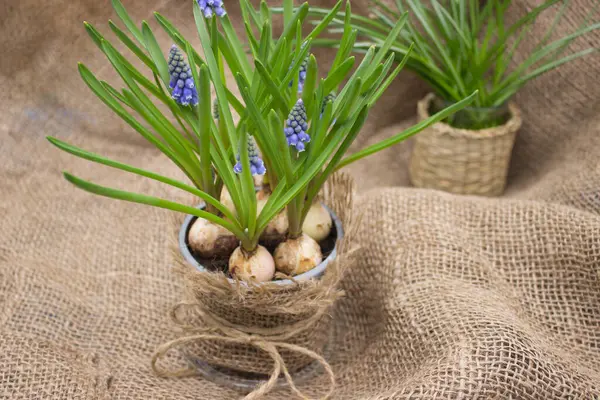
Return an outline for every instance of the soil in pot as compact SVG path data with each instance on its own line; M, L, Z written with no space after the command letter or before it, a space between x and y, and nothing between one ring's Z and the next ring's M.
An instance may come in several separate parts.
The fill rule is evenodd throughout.
M209 271L218 272L223 272L227 273L229 264L229 256L225 257L220 257L204 258L194 252L192 248L189 246L188 239L189 230L197 218L194 218L188 226L186 233L185 231L186 244L192 255L197 262ZM338 237L337 227L334 223L331 228L331 231L327 237L319 242L319 243L324 260L331 254L335 247L336 238ZM268 246L267 244L259 243L264 246L273 254L276 246Z

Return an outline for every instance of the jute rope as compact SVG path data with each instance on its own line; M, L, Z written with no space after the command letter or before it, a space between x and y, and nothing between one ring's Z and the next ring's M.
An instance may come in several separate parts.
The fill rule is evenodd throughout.
M314 326L323 316L327 308L322 306L309 318L293 324L271 328L250 327L234 324L207 311L198 304L182 302L171 308L170 316L173 322L182 329L184 336L166 343L158 347L153 356L151 365L154 372L160 377L184 377L198 375L197 371L192 368L184 368L172 371L162 369L156 364L170 350L184 345L200 341L219 341L225 344L244 344L251 345L268 354L273 359L273 368L269 379L244 397L245 400L259 399L273 389L282 372L291 390L302 399L311 400L311 398L303 394L296 386L278 349L285 349L305 355L313 359L322 366L330 379L329 389L326 395L319 399L325 400L330 398L335 388L335 376L329 363L320 355L304 347L284 342L290 338ZM181 319L178 311L182 308L187 308L195 313L198 324L189 324Z

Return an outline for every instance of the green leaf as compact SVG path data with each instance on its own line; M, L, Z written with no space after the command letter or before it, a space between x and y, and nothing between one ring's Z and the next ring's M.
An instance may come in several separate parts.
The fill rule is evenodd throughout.
M422 121L416 124L410 128L400 133L373 145L367 147L342 160L339 164L336 169L339 169L351 163L370 155L385 149L404 140L430 126L435 123L443 120L449 116L467 106L475 99L477 92L474 92L469 96Z
M243 21L250 23L251 21L259 30L265 22L260 14L256 11L252 5L248 0L240 0L240 6L242 13Z
M337 68L347 56L347 51L350 51L353 45L349 43L351 39L351 35L353 31L351 23L351 5L350 0L347 0L345 9L343 34L340 42L336 41L339 45L339 49L332 64L331 71ZM356 33L354 33L354 40L356 37Z
M389 50L394 43L404 25L405 25L408 18L408 13L404 13L398 20L396 24L389 34L386 40L374 57L372 63L367 70L368 73L372 72L372 70L376 68L377 64L379 64L387 54Z
M318 67L317 62L315 57L311 53L307 66L306 77L303 90L302 98L308 111L312 108L314 96L315 89L317 84L318 76ZM309 118L313 118L315 115L309 115Z
M509 99L516 90L519 89L529 81L547 72L560 66L561 65L587 55L598 52L600 51L599 49L589 48L546 64L539 68L523 76L516 82L514 87L508 88L504 94L497 99L497 104L502 104Z
M170 76L167 62L164 57L163 53L150 28L145 20L142 24L142 30L145 41L146 46L162 80L164 84L168 87L170 80Z
M312 40L319 36L324 29L328 26L337 14L344 0L339 0L334 6L331 10L321 21L307 36L305 40Z
M309 165L313 162L317 155L320 154L327 135L327 131L332 124L333 112L333 102L330 101L325 104L325 109L322 116L318 119L313 118L311 126L317 125L311 138L311 142L308 148L308 158L305 164ZM317 101L322 101L322 98L317 98Z
M286 179L288 183L294 181L291 156L289 147L286 138L282 131L283 123L275 111L271 110L269 114L269 128L270 136L276 140L278 153L281 155L283 170L283 175Z
M75 146L69 144L53 137L47 137L48 141L58 148L64 151L84 159L114 168L118 169L151 179L155 180L182 190L197 196L208 203L212 205L220 211L235 224L238 224L233 213L212 196L204 192L186 184L170 178L142 169L138 168L106 158L102 156L89 152Z
M376 93L369 99L369 107L372 107L374 104L380 97L389 86L395 78L404 67L409 60L413 47L413 43L409 48L407 53L392 73L388 76L383 84L378 88Z
M250 27L249 23L245 22L244 26L245 26L248 42L253 58L258 59L259 57L259 44L257 40L252 32L252 28ZM238 72L243 73L241 66L240 66ZM235 64L240 65L236 58Z
M248 81L251 74L251 68L248 60L244 51L241 43L232 25L227 14L221 18L221 25L223 28L226 38L237 57L240 63L242 72ZM196 3L193 8L196 9L197 5Z
M108 42L103 41L102 46L107 56L119 74L134 94L130 97L126 96L138 113L140 113L168 143L175 153L188 174L193 177L196 184L201 185L201 180L198 174L199 163L191 148L181 136L171 123L149 99L132 79L127 69L120 60L120 55Z
M284 22L284 26L288 25L290 22L292 18L293 10L293 0L283 0L283 8Z
M147 140L156 147L172 161L183 171L187 174L186 169L181 163L174 151L160 141L149 131L138 122L135 118L125 111L121 105L111 97L100 82L89 70L86 66L80 63L79 66L79 71L82 78L87 85L103 102ZM190 175L187 176L192 180L193 180Z
M64 172L65 179L74 185L88 192L102 196L136 203L150 205L155 207L162 208L193 215L205 219L221 226L228 230L241 240L245 239L245 234L234 226L231 222L207 212L198 209L155 197L114 189L94 184Z
M255 127L255 138L260 148L265 154L265 158L272 162L271 166L275 168L276 176L283 176L280 157L279 157L275 146L272 142L272 138L268 137L267 133L269 132L268 125L251 95L247 83L241 74L237 74L235 78L242 96L246 104L248 114Z
M157 68L151 58L148 57L140 47L135 44L120 28L111 21L109 21L109 26L115 35L147 66L153 71L157 71Z
M188 42L175 26L166 18L159 13L155 12L155 18L159 24L163 29L173 40L178 47L182 48L186 48L186 42ZM194 62L198 65L204 64L204 60L200 56L194 49L193 52Z
M131 106L127 99L120 93L109 84L108 83L104 81L100 81L101 84L106 91L112 96L124 104L130 107L132 107Z
M296 31L296 27L298 22L302 23L307 16L309 7L307 3L303 3L296 11L293 16L289 23L285 25L282 34L276 44L273 54L277 54L281 46L285 43L291 43L293 40L293 36ZM275 61L272 56L270 62L272 65ZM284 37L287 40L283 41Z
M204 17L197 3L194 1L194 16L201 43L205 53L206 61L218 99L220 111L220 119L224 120L226 125L230 143L238 143L235 127L230 109L227 95L224 84L220 79L220 71L216 60L211 50L211 42Z
M270 93L274 100L274 105L278 108L280 112L284 114L289 111L287 105L290 101L286 93L281 91L276 83L264 66L259 60L255 60L255 64L256 70L262 81L265 85L268 93Z
M384 64L379 64L375 70L369 75L362 85L362 87L360 90L360 95L363 95L368 91L372 89L373 85L378 79L382 74L384 68ZM390 56L393 62L394 56L394 54L390 54Z
M101 47L102 36L93 25L90 24L86 21L84 21L84 26L88 34L94 42L98 47Z
M156 86L145 77L123 56L119 53L116 54L119 60L126 68L136 82L137 82L168 106L173 101L167 96L165 96L161 89ZM84 23L86 30L103 53L106 55L102 42L111 43L109 41L102 37L102 35L91 25L87 23Z
M116 12L119 17L129 31L136 39L141 45L145 43L144 37L141 31L137 27L131 18L122 4L120 0L111 0L113 8Z
M364 106L358 113L358 115L349 133L339 147L323 172L318 175L316 179L312 183L312 189L308 191L307 197L302 215L303 220L318 192L330 175L335 171L338 164L358 135L364 124L368 115L368 107Z
M329 93L333 91L337 91L339 84L345 79L347 75L353 67L355 61L355 57L351 57L346 60L337 68L333 72L328 75L323 84L325 93Z
M271 46L272 34L270 22L266 22L263 26L263 30L261 32L261 38L259 48L259 56L261 60L268 61L269 57L269 51L271 50Z
M246 226L248 230L247 234L250 238L254 237L256 226L257 202L254 187L254 182L251 174L248 150L248 134L246 130L242 130L242 135L240 135L239 151L240 155L240 162L242 166L241 183L243 196L247 201L246 205L247 205Z
M344 96L339 96L342 100L337 110L341 110L337 116L338 122L345 123L347 118L352 110L355 103L359 98L362 85L362 80L359 76L358 78L354 79L349 83L350 87Z
M371 68L375 52L375 47L371 46L365 55L363 59L354 73L350 78L343 88L340 92L334 103L334 114L338 114L340 104L343 102L347 93L353 86L354 81L360 77L364 76Z
M213 182L211 167L210 146L211 148L211 119L212 115L211 104L211 90L209 72L206 65L202 65L198 75L193 68L194 74L194 81L198 83L198 88L199 104L197 108L200 138L200 162L205 188L212 188Z

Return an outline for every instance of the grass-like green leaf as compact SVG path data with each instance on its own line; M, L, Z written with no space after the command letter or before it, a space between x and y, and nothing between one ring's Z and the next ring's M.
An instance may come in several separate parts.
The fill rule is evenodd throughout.
M331 32L343 34L341 39L317 39L315 45L344 49L346 39L353 28L368 41L353 42L353 51L368 54L368 48L375 45L380 51L377 56L384 57L390 50L397 53L396 59L400 62L407 53L412 41L415 46L405 66L416 73L429 84L438 96L449 102L458 102L477 89L478 93L473 105L477 107L495 107L506 101L528 82L560 65L594 53L592 48L582 49L571 55L562 54L575 39L597 30L600 26L588 17L575 32L564 34L554 42L548 44L562 18L568 14L567 10L570 0L545 0L512 23L505 15L511 4L510 0L480 2L476 0L450 1L431 0L427 1L409 0L395 0L395 8L379 0L372 0L372 18L337 14L327 29ZM556 12L544 36L520 65L510 70L510 66L518 46L542 14L554 8ZM314 23L319 23L330 10L311 7L309 15L320 19ZM401 20L405 13L411 14L403 28L397 32L390 32L390 28ZM381 59L375 58L370 68L377 68ZM334 69L341 63L341 59L335 59ZM365 83L367 77L360 75Z
M450 115L472 103L478 92L474 92L473 94L435 114L399 134L393 136L380 142L365 148L345 158L337 166L337 170L351 163L389 147L398 143L421 131L435 123L443 120Z
M124 7L120 0L111 0L113 8L116 12L119 17L129 31L136 39L141 45L145 42L144 37L140 29L136 25L131 18Z
M109 27L118 38L149 68L154 71L157 69L156 66L150 57L148 57L144 51L132 40L116 25L111 21L109 21Z
M170 85L169 84L170 78L167 62L160 47L157 42L155 37L146 21L142 22L142 32L145 40L146 46L157 69L159 75L166 86Z
M348 74L351 70L353 66L355 61L355 57L351 57L347 59L331 73L327 77L324 82L325 92L328 93L332 91L336 91L341 82L346 78Z
M244 237L245 233L236 228L232 223L227 220L205 211L160 198L135 193L101 186L79 178L66 172L64 174L65 179L74 185L88 192L102 196L156 207L193 215L210 221L223 227L233 233L238 237Z
M318 67L316 59L314 55L310 55L309 60L307 66L307 73L304 85L302 97L303 101L306 106L307 110L311 110L318 78ZM314 118L314 114L309 116L310 118Z
M194 17L202 46L205 52L206 61L217 96L220 107L221 114L220 118L223 119L226 125L230 143L238 143L235 127L230 109L227 95L224 84L220 78L220 70L216 59L212 51L211 43L205 19L197 3L194 1ZM226 39L231 40L229 36Z
M234 215L216 199L210 195L194 187L173 179L139 168L131 166L127 164L118 162L107 158L84 150L53 137L47 137L48 141L58 148L69 153L81 158L94 162L141 176L166 184L185 191L199 197L200 198L216 208L226 216L239 230L241 228Z
M285 113L289 111L287 105L290 101L288 96L283 92L279 88L277 84L273 79L269 73L264 65L259 60L255 60L255 67L258 74L262 80L269 94L273 97L274 101L274 105L278 108L280 112Z

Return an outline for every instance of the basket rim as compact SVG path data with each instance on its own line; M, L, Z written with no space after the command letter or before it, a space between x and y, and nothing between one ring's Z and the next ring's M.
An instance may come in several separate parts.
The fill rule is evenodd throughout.
M508 105L511 117L505 124L493 127L477 130L472 130L461 128L457 128L443 122L438 122L432 125L429 134L435 136L444 136L459 137L471 139L485 139L514 134L518 131L522 124L522 115L518 106L513 102L509 102ZM430 117L429 110L431 103L437 96L433 93L428 93L423 99L418 102L417 108L418 118L422 121Z

